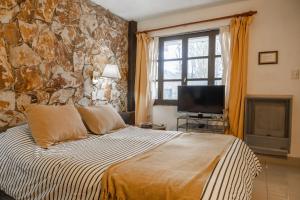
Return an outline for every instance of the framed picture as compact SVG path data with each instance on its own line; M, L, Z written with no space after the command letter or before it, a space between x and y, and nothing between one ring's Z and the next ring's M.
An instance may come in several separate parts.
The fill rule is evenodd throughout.
M265 51L263 52L259 52L258 61L259 65L274 64L278 64L278 51Z

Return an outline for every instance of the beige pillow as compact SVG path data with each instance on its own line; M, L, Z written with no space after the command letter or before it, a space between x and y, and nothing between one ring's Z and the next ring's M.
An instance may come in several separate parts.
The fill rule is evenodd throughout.
M86 124L90 131L94 133L95 134L104 134L109 132L110 131L126 127L125 123L117 111L110 105L103 105L99 106L79 107L77 108L83 120Z
M26 114L28 121L29 126L31 130L33 138L38 145L44 148L47 148L52 145L58 143L66 141L73 140L82 139L87 137L87 130L84 125L81 119L80 115L76 109L73 105L56 106L42 105L29 105L26 110Z

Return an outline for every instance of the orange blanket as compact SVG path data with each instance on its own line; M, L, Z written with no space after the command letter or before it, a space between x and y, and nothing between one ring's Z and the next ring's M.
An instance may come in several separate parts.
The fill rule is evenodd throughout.
M224 153L233 142L234 137L225 135L192 133L186 133L160 146L141 155L137 156L125 161L111 166L104 174L102 180L101 199L106 200L174 200L178 199L191 200L199 200L206 182L218 162Z

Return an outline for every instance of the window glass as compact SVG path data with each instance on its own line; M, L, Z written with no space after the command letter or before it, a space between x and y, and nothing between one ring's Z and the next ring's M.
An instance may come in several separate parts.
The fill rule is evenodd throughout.
M151 87L151 91L152 99L157 99L158 97L158 81L154 81L156 82L152 83Z
M222 85L222 80L215 80L214 83L214 85Z
M156 81L157 79L158 81L158 68L159 70L158 65L159 67L158 62L156 62L154 68L153 66L153 71L151 71L151 77L153 77L154 75Z
M215 42L216 46L215 49L216 47L215 51L216 56L217 55L221 55L221 49L220 38L218 34L216 37L216 41Z
M164 77L165 81L167 79L181 79L182 77L182 62L180 61L165 61L164 64Z
M181 81L165 81L163 84L163 99L168 100L177 100L178 96L178 86L182 85L181 84Z
M182 40L172 40L170 41L165 41L164 44L164 59L175 59L182 58Z
M189 81L188 80L187 85L192 86L204 85L208 85L208 81L206 80L201 80L199 81Z
M188 79L197 78L208 78L208 59L192 59L188 60L188 70L187 74Z
M222 59L221 57L217 57L216 59L215 57L215 78L222 78L223 74L223 68Z
M176 101L169 101L163 102L163 100L178 100L178 86L182 85L189 85L193 86L202 85L222 85L223 67L221 52L220 37L217 30L213 30L211 31L182 35L175 36L160 38L159 52L162 56L158 63L159 67L156 73L151 72L151 74L156 75L156 82L151 86L153 89L152 96L164 103L170 102L172 104L176 103ZM215 54L209 54L211 53L213 49L215 50ZM162 96L158 97L158 94L162 94Z
M201 37L189 38L188 41L188 57L193 57L208 56L209 48L209 37L207 36L203 36L205 37Z

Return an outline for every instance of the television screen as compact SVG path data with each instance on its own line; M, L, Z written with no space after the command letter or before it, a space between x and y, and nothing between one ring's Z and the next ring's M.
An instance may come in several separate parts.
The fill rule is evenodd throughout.
M222 114L223 112L225 101L225 86L179 86L178 89L178 111L182 112L205 113Z

